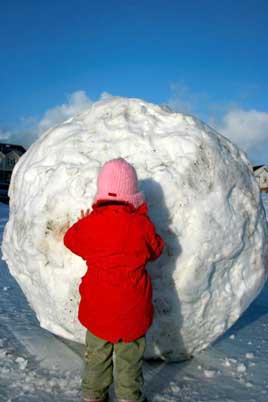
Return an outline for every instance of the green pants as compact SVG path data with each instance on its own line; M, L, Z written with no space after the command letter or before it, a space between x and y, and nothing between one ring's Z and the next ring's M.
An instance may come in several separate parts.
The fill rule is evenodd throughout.
M145 346L145 335L132 342L126 343L121 340L117 343L112 343L97 337L87 330L86 335L86 345L84 359L84 369L82 381L82 396L86 399L104 399L108 392L110 386L113 382L113 352L115 352L114 360L115 366L114 387L117 399L125 399L137 402L143 402L142 389L144 382L142 369Z

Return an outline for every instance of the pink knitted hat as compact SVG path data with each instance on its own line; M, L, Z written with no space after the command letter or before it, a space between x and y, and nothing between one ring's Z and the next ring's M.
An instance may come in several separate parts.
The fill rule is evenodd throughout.
M138 183L136 171L134 167L122 158L118 158L109 161L104 164L101 169L98 176L97 183L97 192L94 198L94 203L100 200L112 200L125 201L130 203L136 208L140 206L145 201L142 192L139 191L138 187Z

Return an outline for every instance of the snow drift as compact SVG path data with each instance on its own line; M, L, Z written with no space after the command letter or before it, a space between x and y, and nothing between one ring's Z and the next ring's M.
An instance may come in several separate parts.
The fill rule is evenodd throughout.
M227 139L194 117L172 112L163 107L135 99L112 97L93 104L88 110L45 132L20 159L13 172L9 193L10 199L10 216L5 228L2 250L10 271L21 287L38 318L42 327L58 335L84 343L85 330L76 319L79 300L78 285L86 270L85 262L65 248L61 240L67 228L76 221L81 209L89 208L96 190L96 179L99 167L107 160L121 156L134 165L138 173L140 186L147 200L151 217L167 245L162 258L147 267L152 279L155 314L154 321L146 336L147 340L145 358L158 358L174 361L186 358L205 348L235 322L260 291L266 278L268 254L267 245L267 224L258 185L246 155Z

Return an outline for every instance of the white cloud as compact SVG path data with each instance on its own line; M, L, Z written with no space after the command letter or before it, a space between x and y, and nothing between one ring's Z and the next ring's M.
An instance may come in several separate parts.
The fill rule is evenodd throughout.
M205 93L194 93L189 87L182 83L174 83L170 85L171 96L166 103L171 109L176 111L195 115L203 120L208 122L209 125L228 138L241 149L245 152L253 164L268 164L268 112L253 110L245 110L238 106L236 102L220 103L213 102ZM253 90L250 87L248 93Z
M4 141L9 140L7 139L11 136L11 132L0 128L0 140L2 141Z
M83 111L89 107L93 102L86 94L85 91L77 91L71 94L68 98L68 102L64 104L57 106L46 111L38 124L38 132L41 133L53 126L59 124L78 113Z
M219 130L227 136L232 139L241 146L246 149L250 149L256 142L260 142L265 139L268 140L268 113L255 110L251 110L247 111L242 109L236 109L234 110L230 110L222 119L218 124Z
M217 120L212 118L210 124L215 127L215 129L227 137L246 153L253 164L268 164L268 113L255 110L244 110L240 108L236 108L229 111L219 120Z
M87 95L85 91L81 90L74 92L67 97L67 102L47 110L43 115L39 121L32 116L21 118L21 127L16 130L10 131L0 129L0 141L22 144L27 148L31 145L31 143L45 131L51 127L61 123L79 113L87 109L94 102ZM113 96L106 92L103 92L100 96L101 99Z
M173 110L181 113L192 114L199 114L204 107L208 104L208 97L206 93L202 92L197 93L192 91L188 86L183 83L179 82L174 82L170 84L171 96L165 104Z
M108 92L104 91L105 92L102 92L100 96L100 100L107 99L113 97L113 95Z

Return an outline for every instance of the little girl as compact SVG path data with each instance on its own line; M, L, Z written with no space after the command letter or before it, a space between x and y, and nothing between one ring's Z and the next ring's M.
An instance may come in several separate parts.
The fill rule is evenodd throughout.
M101 402L108 401L109 386L113 383L113 352L115 352L115 392L119 402L149 402L141 395L144 382L142 367L145 348L145 335L153 320L152 288L150 276L146 270L146 263L159 257L162 252L164 245L162 238L156 233L155 228L147 214L148 209L142 193L138 190L137 175L134 167L122 158L107 161L100 170L97 182L97 190L91 212L81 210L81 217L65 234L64 243L72 252L80 256L86 261L88 269L79 286L80 298L78 317L80 322L86 329L86 342L84 371L82 381L82 394L84 402Z

